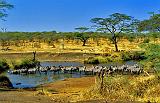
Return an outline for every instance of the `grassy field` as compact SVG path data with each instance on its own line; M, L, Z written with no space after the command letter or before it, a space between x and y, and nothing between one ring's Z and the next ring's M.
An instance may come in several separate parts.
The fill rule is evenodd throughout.
M35 51L43 52L58 53L67 53L71 52L78 53L101 53L110 52L114 50L114 44L113 44L106 38L99 38L98 41L98 46L97 44L93 39L89 39L86 45L87 46L82 46L82 42L78 40L64 40L60 39L56 42L54 42L54 48L53 45L49 45L49 44L45 42L41 42L39 47L36 47L35 45L38 41L39 40L32 42L26 42L25 45L22 45L23 43L19 46L5 46L4 49L5 48L9 48L8 49L7 51L2 50L0 53L23 53ZM127 50L125 51L132 50L139 50L138 44L139 44L144 41L142 40L144 39L131 42L126 39L123 39L118 42L119 50ZM1 45L0 49L1 48L4 48ZM160 40L157 40L157 44L158 42Z
M63 43L65 45L62 45L61 41L62 41L61 39L54 43L54 47L45 43L40 43L40 47L37 48L32 46L35 45L36 41L34 42L27 42L24 47L24 45L18 46L7 46L4 48L10 48L7 50L0 50L0 54L1 58L11 60L19 60L23 59L32 58L33 55L32 54L33 51L37 51L37 59L41 61L79 61L81 62L89 58L90 57L95 57L95 55L104 55L107 53L111 54L114 53L114 44L111 43L108 39L104 38L100 38L98 42L99 43L97 47L97 44L93 39L89 39L86 45L87 46L82 46L82 43L78 40L64 40ZM137 45L141 44L142 41L143 43L143 40L136 40L133 42L131 42L126 39L122 39L118 44L119 48L119 50L130 51L141 51L141 48ZM158 38L156 43L160 43L159 42ZM1 49L5 47L0 46Z

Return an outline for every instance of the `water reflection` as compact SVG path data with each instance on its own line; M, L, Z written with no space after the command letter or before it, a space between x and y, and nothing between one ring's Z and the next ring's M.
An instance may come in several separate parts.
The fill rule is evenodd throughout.
M46 73L40 74L36 73L38 74L28 75L21 75L7 74L7 75L12 83L15 89L16 88L24 88L33 87L43 84L56 81L60 80L64 80L66 78L78 78L84 76L85 76L85 75L77 73L71 74L55 74L51 73L45 74Z

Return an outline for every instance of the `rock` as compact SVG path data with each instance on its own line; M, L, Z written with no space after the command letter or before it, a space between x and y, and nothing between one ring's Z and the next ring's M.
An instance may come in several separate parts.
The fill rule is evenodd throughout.
M21 85L23 83L16 83L16 85Z

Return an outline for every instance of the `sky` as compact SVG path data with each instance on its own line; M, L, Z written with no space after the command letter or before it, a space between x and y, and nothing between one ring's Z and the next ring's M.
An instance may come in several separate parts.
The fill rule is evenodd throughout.
M147 19L149 16L148 12L156 11L160 10L160 0L5 0L7 1L15 6L14 8L8 11L9 16L5 19L8 21L0 21L0 28L7 28L8 31L22 31L24 32L49 31L68 32L76 31L74 29L74 28L82 26L91 26L90 19L94 18L95 17L106 17L111 14L116 13L124 13L130 16L132 16L140 20Z

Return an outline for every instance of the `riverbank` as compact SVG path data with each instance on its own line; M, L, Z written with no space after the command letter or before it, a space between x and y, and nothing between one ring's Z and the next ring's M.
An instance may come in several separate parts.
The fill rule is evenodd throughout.
M142 51L133 51L127 52L123 51L121 52L117 52L99 53L76 53L72 52L66 53L60 53L42 52L37 52L36 55L36 59L41 62L47 61L58 62L77 62L89 64L97 64L101 63L116 62L120 62L132 60L138 60L143 59L143 56L144 52ZM22 52L18 53L0 53L0 57L3 59L6 59L7 61L12 63L14 61L19 62L23 60L30 59L34 58L33 57L33 53L32 52L28 52L24 53L25 52Z
M71 78L56 82L42 85L36 88L22 89L14 89L10 90L10 89L6 90L0 89L0 103L107 103L138 103L150 101L154 101L156 103L160 100L159 97L159 92L158 88L160 87L159 82L156 81L160 80L154 75L147 76L143 75L137 76L126 76L118 75L116 76L110 77L110 84L108 84L109 88L107 86L103 92L107 94L106 89L111 89L110 94L103 95L105 94L99 94L99 88L98 79L95 77L93 77ZM132 100L127 97L125 97L129 95L133 95L132 98L137 98L132 101L129 102L128 100ZM144 97L140 97L142 96L138 94L140 93L144 93ZM128 94L126 93L131 92L132 90L133 94ZM132 85L135 88L131 88ZM122 102L116 102L117 100ZM143 88L143 91L140 90ZM118 95L118 98L115 97ZM110 88L111 85L112 88ZM113 95L114 99L112 97ZM105 83L107 82L106 80ZM127 83L128 85L125 84ZM124 99L119 99L122 98Z
M15 103L31 103L29 102L36 103L67 103L71 102L82 101L82 103L83 103L82 94L91 87L94 86L95 82L95 77L84 77L80 78L72 78L66 79L62 81L58 81L53 83L43 85L43 86L37 88L37 90L27 89L29 90L19 89L12 91L0 91L0 103L10 103L8 102ZM89 102L87 103L91 103L93 102Z
M102 54L87 53L58 53L42 52L37 52L36 56L36 60L37 59L40 61L70 61L81 62L85 62L83 61L90 57L95 57L96 55L100 55ZM21 52L17 53L0 53L0 57L3 59L9 60L10 61L14 60L15 62L15 60L19 61L25 59L33 58L33 53L31 52Z

